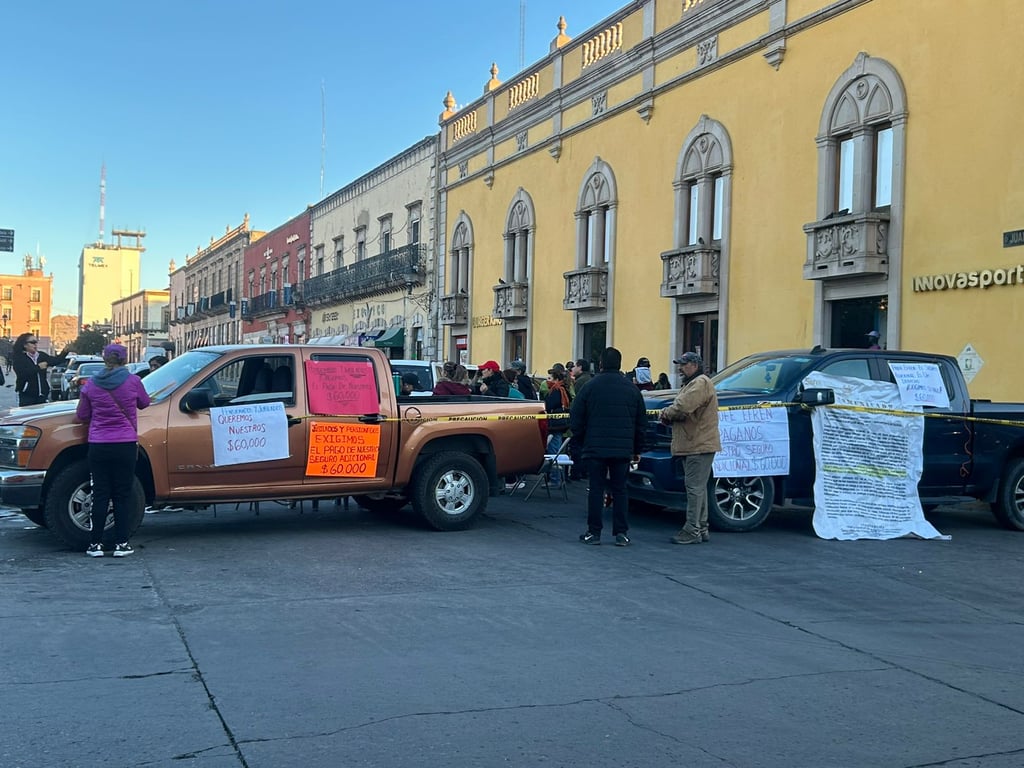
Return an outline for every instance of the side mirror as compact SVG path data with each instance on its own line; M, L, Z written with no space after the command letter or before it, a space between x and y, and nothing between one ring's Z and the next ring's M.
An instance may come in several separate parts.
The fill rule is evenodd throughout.
M827 388L806 388L796 394L796 401L811 406L834 404L835 400L834 394L834 390Z
M187 413L193 413L204 410L209 410L214 404L212 396L209 390L204 388L197 388L189 391L182 399L180 403L180 411Z

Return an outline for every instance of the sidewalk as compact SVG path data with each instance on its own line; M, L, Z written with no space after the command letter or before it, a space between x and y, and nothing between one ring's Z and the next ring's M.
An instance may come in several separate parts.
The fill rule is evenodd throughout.
M17 396L14 389L15 379L15 375L13 371L9 375L5 373L6 381L6 385L0 388L0 409L9 409L17 406Z

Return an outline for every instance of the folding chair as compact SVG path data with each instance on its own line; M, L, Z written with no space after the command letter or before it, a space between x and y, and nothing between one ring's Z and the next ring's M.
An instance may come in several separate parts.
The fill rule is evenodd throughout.
M561 488L564 500L568 501L567 487L568 473L573 464L573 460L569 455L569 448L572 438L563 439L562 444L556 454L544 454L544 460L539 470L539 475L526 495L524 500L528 501L542 483L551 499L551 492L548 473L557 466L563 474Z

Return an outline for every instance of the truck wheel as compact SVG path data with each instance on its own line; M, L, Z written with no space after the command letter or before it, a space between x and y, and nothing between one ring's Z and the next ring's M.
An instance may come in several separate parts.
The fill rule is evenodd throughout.
M28 509L22 509L22 514L37 526L45 528L47 527L44 511L42 508L32 508Z
M481 465L469 455L458 452L442 452L431 457L417 470L413 480L411 498L414 509L435 529L441 531L461 530L470 526L477 514L485 510L489 489L487 477Z
M87 461L79 460L66 466L55 479L47 494L44 509L47 527L65 544L72 549L84 549L90 542L92 499L91 481ZM145 497L140 481L134 478L131 501L131 518L129 524L129 534L135 533L144 518ZM108 514L105 528L104 543L113 544L113 514Z
M406 506L409 502L408 498L395 496L382 495L358 495L353 497L359 507L373 513L379 513L384 514L396 512Z
M712 477L709 482L708 496L709 504L709 523L719 530L733 532L743 532L750 531L760 526L767 518L771 511L774 500L774 485L770 477L741 477L719 478Z
M996 501L991 506L994 515L1001 525L1012 530L1024 531L1024 458L1018 458L1010 462L1001 480Z

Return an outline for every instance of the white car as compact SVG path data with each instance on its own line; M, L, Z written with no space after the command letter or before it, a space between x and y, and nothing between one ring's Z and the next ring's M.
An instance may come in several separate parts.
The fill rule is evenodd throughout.
M51 386L53 390L51 394L53 400L68 400L71 381L75 378L79 367L84 363L89 362L103 362L103 357L95 355L83 355L73 354L68 357L67 365L60 377L60 390L58 391L51 381Z

